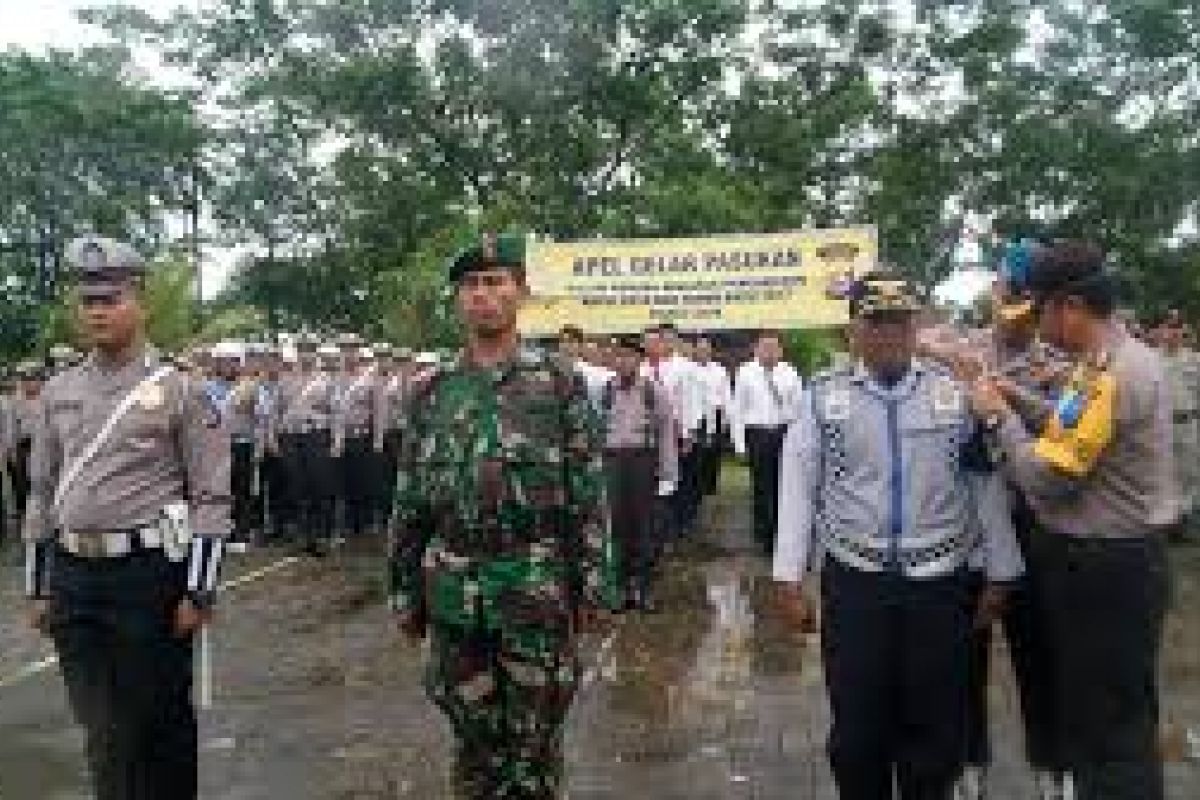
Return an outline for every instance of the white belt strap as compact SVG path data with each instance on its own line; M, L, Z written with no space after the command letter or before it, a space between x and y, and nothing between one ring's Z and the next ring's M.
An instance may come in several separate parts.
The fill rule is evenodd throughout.
M113 411L97 434L61 476L53 497L52 508L58 510L66 493L79 476L84 467L93 460L110 437L119 421L126 415L143 391L150 386L156 384L173 371L173 366L167 365L159 368L151 375L145 378L126 395Z

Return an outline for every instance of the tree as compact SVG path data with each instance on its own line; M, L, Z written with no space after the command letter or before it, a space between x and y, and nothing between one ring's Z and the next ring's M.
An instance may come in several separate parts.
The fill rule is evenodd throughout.
M131 239L150 250L167 244L166 217L194 202L195 165L205 134L193 115L190 97L145 87L126 75L127 52L118 48L37 56L12 50L0 54L0 157L0 279L0 357L28 355L36 331L47 330L53 298L38 277L38 261L56 266L64 243L78 233L95 232Z

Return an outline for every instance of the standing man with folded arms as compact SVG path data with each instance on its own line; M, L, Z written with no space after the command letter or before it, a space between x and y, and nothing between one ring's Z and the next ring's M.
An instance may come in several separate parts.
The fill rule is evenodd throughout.
M94 349L85 362L56 376L48 385L33 436L31 500L25 522L31 621L53 639L73 714L85 730L87 754L95 795L99 800L189 800L197 796L197 723L192 701L192 637L209 622L224 543L230 531L230 442L219 412L206 398L201 386L169 366L145 340L141 291L144 263L132 247L106 239L90 238L71 243L67 255L79 276L80 320Z

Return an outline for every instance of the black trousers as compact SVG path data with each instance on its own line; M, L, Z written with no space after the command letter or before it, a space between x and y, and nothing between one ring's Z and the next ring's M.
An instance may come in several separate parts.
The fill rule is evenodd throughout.
M723 412L717 411L716 432L704 433L702 442L700 488L702 495L707 496L714 495L718 489L725 437L725 422Z
M1157 751L1159 720L1159 662L1169 590L1169 577L1165 537L1157 535L1131 540L1085 539L1038 531L1048 635L1054 647L1053 658L1058 701L1059 746L1067 767L1074 773L1078 800L1161 800L1164 795L1163 767Z
M339 460L340 490L345 506L345 523L350 532L359 534L374 521L378 504L378 492L379 470L377 457L370 436L346 438L342 454Z
M231 473L232 513L235 535L243 539L248 538L251 532L256 526L256 509L257 499L254 494L255 446L253 442L234 441L231 446Z
M657 453L644 449L608 450L605 455L605 467L612 520L612 531L617 548L620 580L627 597L636 592L645 593L649 588L657 548L655 522L655 506L658 462Z
M1011 588L1001 622L1015 679L1021 711L1027 760L1034 769L1061 772L1065 769L1058 745L1055 679L1052 657L1053 645L1047 632L1042 583L1044 578L1036 542L1029 539L1032 525L1028 519L1019 515L1014 517L1027 570L1023 578ZM986 766L991 760L991 745L987 699L991 665L992 629L972 633L967 746L967 763ZM973 601L984 585L982 576L973 576Z
M336 476L331 452L332 440L329 431L293 434L284 434L278 437L283 476L287 484L291 514L289 524L290 536L311 546L317 541L332 538Z
M767 427L747 426L745 433L745 441L751 476L753 503L753 533L757 544L768 554L772 551L778 527L778 492L780 455L785 430L784 426Z
M383 453L379 454L378 462L380 473L377 485L378 493L377 502L381 520L386 522L390 517L394 500L394 493L400 453L402 442L402 432L397 430L385 432L384 437Z
M671 503L677 535L681 535L692 528L698 515L701 498L700 477L702 458L702 448L697 438L691 438L691 445L685 454L683 440L679 439L678 458L678 467L679 477L675 492L671 497Z
M47 624L57 650L72 712L85 731L87 758L97 800L191 800L197 796L197 723L192 701L192 642L172 635L173 615L185 587L185 565L170 563L160 551L141 551L121 559L78 559L59 549L55 554L50 576L52 599Z
M14 510L19 520L23 520L31 487L30 478L30 458L32 447L32 442L29 438L17 443L9 465L9 475L12 486L14 506Z
M829 757L841 800L893 800L895 783L903 800L948 800L962 765L966 714L966 680L970 626L967 579L964 573L941 579L918 580L856 571L827 558L822 578L822 649L832 714Z
M278 539L283 537L286 525L291 518L290 498L281 458L278 454L266 453L263 458L260 468L260 500L259 507L264 516L262 525L270 537Z

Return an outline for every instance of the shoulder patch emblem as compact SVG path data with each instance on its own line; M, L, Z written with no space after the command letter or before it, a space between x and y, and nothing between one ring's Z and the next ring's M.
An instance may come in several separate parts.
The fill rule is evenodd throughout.
M943 422L954 421L964 413L964 399L960 387L952 380L948 378L940 378L935 381L933 388L933 412L938 421Z
M140 390L137 401L138 405L142 410L149 411L155 411L161 409L165 404L165 394L162 387L159 383L155 382L147 385Z

